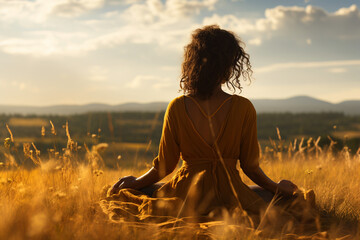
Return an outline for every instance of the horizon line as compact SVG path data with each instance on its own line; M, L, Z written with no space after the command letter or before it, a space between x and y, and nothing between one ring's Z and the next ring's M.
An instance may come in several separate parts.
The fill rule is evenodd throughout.
M140 102L142 101L136 102L132 101L119 103L115 103L95 102L91 102L79 104L63 103L54 104L50 105L29 105L23 104L25 105L17 104L0 104L0 108L1 106L12 107L37 107L42 108L46 107L65 106L84 106L96 104L103 105L114 106L126 104L141 104L162 103L167 103L171 101L171 100L167 101L163 100L165 101L156 101ZM359 99L345 99L340 101L334 102L320 98L315 97L307 95L296 95L294 96L282 98L251 98L245 97L252 101L255 100L285 100L294 98L303 97L310 98L315 100L327 102L331 104L339 104L343 102L352 101L360 101L360 97Z

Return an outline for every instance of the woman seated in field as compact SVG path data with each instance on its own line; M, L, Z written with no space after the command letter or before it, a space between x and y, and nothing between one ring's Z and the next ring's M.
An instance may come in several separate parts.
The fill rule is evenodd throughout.
M257 214L265 208L275 195L280 196L284 199L293 197L297 189L296 185L288 180L282 180L277 183L271 180L262 170L259 165L259 147L257 137L256 112L251 102L246 98L236 95L230 95L222 90L223 83L234 89L241 90L240 77L250 81L252 72L248 54L244 50L241 41L231 32L221 29L217 26L206 26L193 32L191 42L185 47L184 60L182 64L182 73L180 85L185 94L171 101L165 113L163 127L158 156L154 159L152 168L140 177L129 176L123 177L111 188L108 194L108 200L102 203L102 208L114 218L131 218L137 220L142 220L151 217L188 217L217 216L218 213L231 212L237 209L244 210L248 213ZM248 186L244 184L237 168L237 162L244 172L257 186ZM175 170L181 157L182 165L171 180L165 183L157 183Z

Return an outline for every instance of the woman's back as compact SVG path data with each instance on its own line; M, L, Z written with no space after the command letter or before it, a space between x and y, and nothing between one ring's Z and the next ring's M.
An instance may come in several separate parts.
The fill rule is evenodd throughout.
M215 141L219 135L224 125L226 118L229 113L232 102L232 95L227 94L222 91L222 94L214 95L209 99L205 100L201 100L195 97L188 96L184 99L186 111L187 115L193 124L194 128L194 131L196 131L208 145L213 146Z
M175 99L170 103L164 119L163 138L160 143L159 154L159 160L164 159L164 162L178 161L177 155L174 151L181 153L183 159L190 158L229 158L240 159L242 166L245 167L258 164L258 154L259 152L257 139L256 120L256 112L253 106L249 100L243 97L236 95L225 96L227 98L218 99L216 103L211 106L210 112L216 114L209 119L200 110L207 107L196 100L184 95ZM214 136L211 132L212 127L214 131ZM176 144L176 147L169 147ZM217 144L212 144L216 141Z

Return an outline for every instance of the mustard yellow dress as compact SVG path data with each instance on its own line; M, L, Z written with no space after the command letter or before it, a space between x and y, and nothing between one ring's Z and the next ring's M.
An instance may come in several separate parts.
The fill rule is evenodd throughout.
M229 98L231 106L225 120L213 146L208 144L197 131L187 113L184 100L187 96L180 96L171 101L165 113L162 134L158 155L153 161L153 167L158 170L161 176L165 176L171 173L177 167L180 157L182 161L182 165L171 180L155 191L151 198L139 191L131 189L123 189L117 194L110 196L103 200L101 204L104 211L113 219L124 219L143 220L155 217L167 217L206 216L219 209L230 211L237 208L253 213L258 213L266 204L261 198L246 185L242 181L236 166L239 160L241 168L253 168L258 166L259 149L257 137L256 112L251 102L245 98L237 95L233 95Z

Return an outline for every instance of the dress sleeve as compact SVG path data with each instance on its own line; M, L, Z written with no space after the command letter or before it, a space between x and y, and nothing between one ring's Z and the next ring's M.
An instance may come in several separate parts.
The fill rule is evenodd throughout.
M259 148L257 136L257 124L256 111L253 105L250 102L250 106L247 113L245 117L242 134L241 138L240 149L240 165L243 170L255 169L255 168L259 167Z
M158 156L153 160L153 167L158 170L160 178L162 178L173 172L177 165L178 164L180 155L179 144L177 140L177 127L176 120L174 114L176 110L174 103L174 99L168 106L164 116L163 126L161 140L160 140Z

